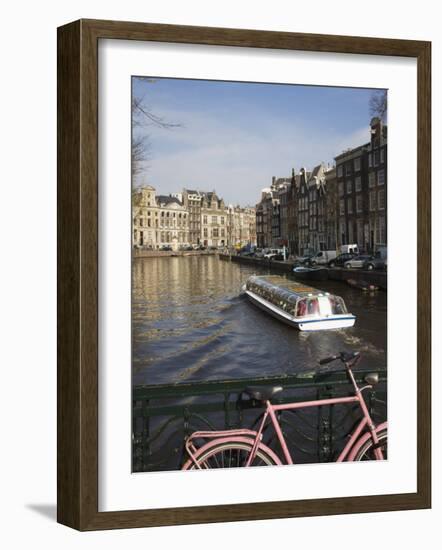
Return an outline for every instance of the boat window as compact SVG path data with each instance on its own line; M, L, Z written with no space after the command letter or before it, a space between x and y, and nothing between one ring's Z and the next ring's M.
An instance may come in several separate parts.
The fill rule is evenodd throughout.
M329 298L331 306L332 313L335 314L344 314L347 312L346 307L342 298L338 296L330 296Z
M319 315L319 306L318 299L316 298L310 298L309 300L308 298L307 309L307 314L310 315Z
M305 299L298 300L298 301L296 309L296 316L298 317L302 317L306 315L307 309L307 301L306 299Z
M328 316L332 314L332 309L330 301L328 297L326 296L319 296L318 299L319 304L320 308L320 312L322 316Z

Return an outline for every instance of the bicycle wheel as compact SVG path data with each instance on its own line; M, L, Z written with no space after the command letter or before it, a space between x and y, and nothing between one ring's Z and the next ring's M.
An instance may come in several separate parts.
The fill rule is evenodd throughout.
M250 452L252 448L252 444L241 442L232 442L224 442L209 449L196 459L196 462L189 465L188 469L204 469L223 468L244 467ZM277 465L277 463L265 450L258 448L254 459L250 466L264 466Z
M355 461L376 460L376 457L374 453L374 444L371 437L359 450L354 459ZM387 453L388 449L387 442L388 444L388 439L387 430L382 430L384 431L379 432L378 436L380 448L382 452L385 461L388 457Z

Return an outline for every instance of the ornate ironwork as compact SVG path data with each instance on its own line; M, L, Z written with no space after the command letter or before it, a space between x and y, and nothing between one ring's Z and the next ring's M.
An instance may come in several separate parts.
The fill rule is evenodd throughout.
M134 472L180 469L183 461L184 439L196 430L240 428L256 426L263 411L262 404L242 395L244 388L249 385L281 385L285 390L273 401L283 403L351 394L346 374L342 369L323 369L299 374L244 379L135 387L133 391L133 443L132 464ZM280 416L281 425L295 463L327 462L333 460L345 444L348 434L360 417L359 407L350 405L332 405L297 411L284 411ZM387 374L385 367L374 370L356 369L354 373L358 382L362 382L367 374L378 371L380 382L376 387L365 392L365 397L372 416L377 423L387 418L386 388ZM280 449L272 429L264 431L264 441L279 454Z

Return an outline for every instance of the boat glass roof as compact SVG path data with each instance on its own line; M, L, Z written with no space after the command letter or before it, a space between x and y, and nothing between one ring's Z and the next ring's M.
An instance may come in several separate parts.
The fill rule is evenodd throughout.
M262 281L273 286L286 290L295 294L299 296L318 295L320 294L324 295L328 293L303 284L295 281L290 280L278 275L269 275L265 276L251 276L249 279L250 282L258 283Z

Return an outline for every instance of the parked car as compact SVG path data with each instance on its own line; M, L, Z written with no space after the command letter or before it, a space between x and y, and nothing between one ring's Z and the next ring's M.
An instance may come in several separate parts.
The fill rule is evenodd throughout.
M351 260L347 261L344 263L344 267L348 269L355 268L364 268L367 262L368 262L374 259L374 257L372 256L360 255L358 256L354 256Z
M376 254L373 258L365 262L364 266L364 269L369 270L384 270L384 272L387 268L387 258Z
M267 259L271 259L274 255L281 254L281 251L278 249L270 249L268 250L267 250L263 257Z
M272 261L284 261L284 255L280 253L275 253L277 254L271 254L267 257Z
M342 267L346 262L351 260L355 257L354 254L350 253L343 253L330 260L327 265L332 268L337 266Z
M313 256L313 254L305 254L307 255L299 256L297 257L295 261L295 265L308 265L310 261Z
M160 251L172 251L172 247L169 245L163 245L160 247Z

